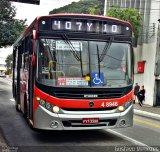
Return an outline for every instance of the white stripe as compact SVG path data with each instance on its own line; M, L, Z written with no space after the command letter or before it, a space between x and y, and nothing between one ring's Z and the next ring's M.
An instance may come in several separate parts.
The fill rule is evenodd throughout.
M138 114L139 113L144 115L148 115L159 118L160 120L160 115L158 114L153 113L145 111L134 109L134 112Z
M120 133L110 129L105 130L113 134L122 138L135 144L136 145L142 146L146 146L149 147L149 146L132 138L131 138Z
M14 99L10 99L10 101L14 102L15 100Z
M115 135L121 137L119 138L123 138L123 139L131 142L135 144L136 145L146 147L149 149L151 149L153 151L160 152L157 148L151 147L141 142L127 136L115 131L110 129L107 129L105 130Z

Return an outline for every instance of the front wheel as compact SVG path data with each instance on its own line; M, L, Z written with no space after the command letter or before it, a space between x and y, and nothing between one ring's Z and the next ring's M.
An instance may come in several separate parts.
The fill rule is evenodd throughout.
M18 97L17 93L15 97L16 98L15 103L16 110L17 112L21 112L21 108L19 100L20 101L19 99L21 98L18 98Z
M20 104L16 104L15 107L16 105L16 110L17 112L21 112Z
M27 101L25 97L24 102L24 111L23 115L26 120L28 119L28 114Z

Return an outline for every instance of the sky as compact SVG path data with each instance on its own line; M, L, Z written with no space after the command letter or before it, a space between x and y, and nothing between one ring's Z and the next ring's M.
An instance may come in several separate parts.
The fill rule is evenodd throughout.
M27 24L29 24L38 16L44 15L48 15L50 11L54 9L54 8L58 8L64 6L73 2L77 2L80 0L40 0L40 5L26 4L22 3L12 2L12 3L17 9L17 13L16 18L20 19L24 19L27 18Z
M56 8L62 7L73 2L77 2L80 0L40 0L40 5L27 4L23 3L12 2L12 6L13 4L16 8L17 9L16 14L16 18L19 19L27 19L27 24L29 25L37 16L48 15L50 11ZM8 56L8 54L11 54L12 52L12 47L8 47L10 48L4 48L0 49L0 62Z

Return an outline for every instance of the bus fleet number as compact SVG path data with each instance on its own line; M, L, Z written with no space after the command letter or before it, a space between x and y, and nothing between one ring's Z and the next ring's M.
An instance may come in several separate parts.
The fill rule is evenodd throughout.
M118 106L118 102L102 102L101 106L104 107L117 107Z

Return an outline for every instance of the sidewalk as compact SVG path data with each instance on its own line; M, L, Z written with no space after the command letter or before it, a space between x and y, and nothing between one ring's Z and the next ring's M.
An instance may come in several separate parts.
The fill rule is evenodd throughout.
M142 107L137 103L135 103L134 106L134 114L141 115L142 116L151 118L155 119L160 120L160 107L154 107L147 105L143 105Z
M4 82L4 81L9 84L12 84L12 78L8 77L4 78L0 77L0 80Z

